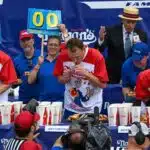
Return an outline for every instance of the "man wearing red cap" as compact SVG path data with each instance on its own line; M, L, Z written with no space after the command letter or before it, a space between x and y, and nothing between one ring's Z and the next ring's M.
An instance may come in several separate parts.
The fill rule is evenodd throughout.
M33 98L37 99L38 101L39 95L39 85L37 83L30 85L29 85L27 81L28 79L28 75L29 75L31 70L34 68L38 61L38 57L40 56L40 50L35 49L34 46L34 41L33 34L29 33L25 30L22 30L20 33L20 38L19 36L20 41L20 45L24 52L15 58L14 62L17 75L20 80L19 96L19 100L24 101L22 102L26 103Z
M4 101L8 101L8 94L9 90L8 90L11 86L13 84L16 82L17 82L17 77L13 63L10 57L2 51L0 49L0 102Z
M130 56L131 56L131 48L134 42L140 41L145 42L147 42L147 34L140 30L135 28L137 21L143 20L142 19L139 15L139 11L137 8L133 7L125 7L123 11L123 14L119 15L119 19L120 17L121 19L122 24L113 26L114 27L109 28L101 27L99 33L99 37L97 42L95 46L95 48L99 49L101 52L105 50L105 48L108 48L108 55L106 61L109 78L110 83L115 84L120 82L121 76L121 71L122 65L126 59Z
M42 146L34 141L32 140L35 138L39 135L39 133L34 135L34 134L37 129L37 122L40 118L40 116L39 115L35 113L34 115L32 114L28 111L23 111L23 112L19 114L16 118L14 123L14 127L16 135L16 137L9 140L5 148L5 150L42 150Z
M150 69L146 70L140 73L137 79L135 93L136 91L136 100L138 101L142 101L148 104L150 101Z

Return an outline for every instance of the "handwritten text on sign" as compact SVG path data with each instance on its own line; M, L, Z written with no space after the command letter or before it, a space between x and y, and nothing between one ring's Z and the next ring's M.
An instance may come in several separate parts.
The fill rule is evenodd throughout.
M61 11L57 10L53 11L55 10L45 10L41 9L29 8L28 13L28 31L32 33L39 34L45 34L50 35L54 34L51 32L58 32L58 28L57 25L62 23L61 15Z

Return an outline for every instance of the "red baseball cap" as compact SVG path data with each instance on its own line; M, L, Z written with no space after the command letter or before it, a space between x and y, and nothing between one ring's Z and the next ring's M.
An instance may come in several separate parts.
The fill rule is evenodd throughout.
M18 126L19 128L16 129L19 130L24 130L28 129L32 126L34 122L37 122L40 118L39 114L35 113L34 114L34 115L28 111L24 111L20 113L16 118L14 122L14 124Z
M19 39L21 40L25 38L33 38L33 34L27 32L27 30L24 30L20 31L20 34Z
M138 75L138 77L136 83L136 90L135 88L136 95L136 99L138 100L142 100L144 101L146 99L150 99L150 90L149 92L150 84L150 69L147 70L143 71Z

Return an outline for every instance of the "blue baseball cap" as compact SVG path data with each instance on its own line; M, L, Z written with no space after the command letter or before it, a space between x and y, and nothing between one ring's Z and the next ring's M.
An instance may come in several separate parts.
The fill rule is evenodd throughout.
M149 52L150 52L149 49L148 45L142 42L137 42L137 43L133 45L132 50L132 60L135 61L140 61L144 56L148 56Z

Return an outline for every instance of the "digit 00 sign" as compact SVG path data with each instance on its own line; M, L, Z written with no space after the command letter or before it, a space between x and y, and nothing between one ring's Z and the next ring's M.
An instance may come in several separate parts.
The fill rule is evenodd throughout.
M28 12L28 31L36 34L46 34L51 35L53 31L54 32L58 31L57 25L62 23L61 15L61 11L57 10L56 11L50 10L36 9L32 9L30 8Z

